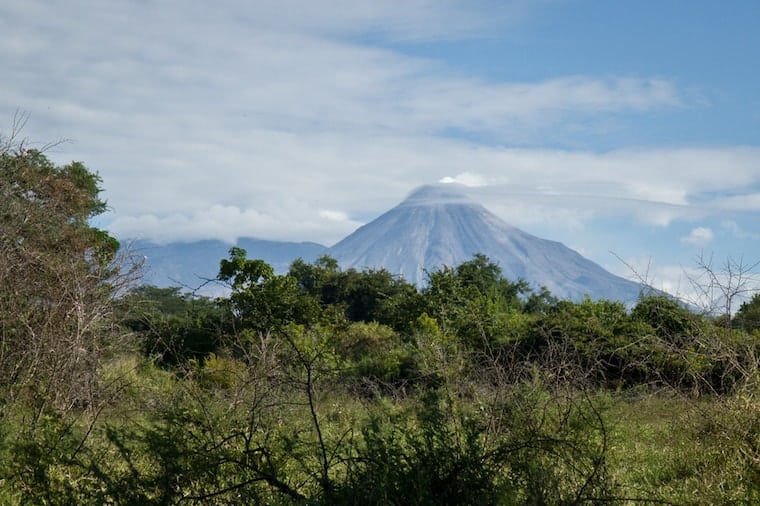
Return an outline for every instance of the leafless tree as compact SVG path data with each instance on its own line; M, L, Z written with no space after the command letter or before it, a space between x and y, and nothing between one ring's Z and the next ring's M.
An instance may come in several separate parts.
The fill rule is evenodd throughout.
M749 263L742 257L736 258L728 256L721 265L716 265L713 255L700 254L696 261L698 274L689 277L689 281L696 294L696 300L690 302L703 309L706 314L717 315L725 315L728 323L738 304L750 294L757 291L760 284L760 278L757 271L760 261Z

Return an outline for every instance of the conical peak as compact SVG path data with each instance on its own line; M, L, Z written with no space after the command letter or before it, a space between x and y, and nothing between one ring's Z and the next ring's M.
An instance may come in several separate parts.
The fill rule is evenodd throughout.
M406 199L402 202L401 206L414 205L412 206L451 204L473 204L473 201L469 198L465 192L465 186L457 184L441 184L430 184L421 186L412 191Z

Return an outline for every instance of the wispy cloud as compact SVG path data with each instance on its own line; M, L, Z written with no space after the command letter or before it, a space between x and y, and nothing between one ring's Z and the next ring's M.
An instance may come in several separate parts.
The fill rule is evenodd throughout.
M572 124L587 121L590 132L604 136L604 127L591 120L623 121L625 117L690 107L676 80L663 76L572 74L529 80L506 80L468 75L442 61L413 55L400 46L492 34L533 16L542 4L524 0L471 2L419 0L380 2L368 0L309 1L305 0L223 1L212 5L198 0L152 3L79 0L63 3L30 0L0 4L0 59L4 73L0 117L10 118L17 107L31 112L28 135L43 141L64 137L75 139L50 153L60 162L79 158L102 175L111 207L110 228L121 236L137 234L165 240L210 237L231 240L240 235L331 242L398 201L415 186L443 179L475 185L501 192L502 198L490 198L493 207L517 226L540 222L563 222L579 230L587 220L605 213L620 213L663 226L683 217L694 218L725 209L758 209L760 149L748 147L626 149L597 152L587 146L572 150L542 148L563 139ZM472 133L485 135L489 142L470 141ZM715 197L721 191L731 192L731 198Z
M697 227L692 229L688 235L681 238L681 242L687 244L695 246L704 246L710 243L714 239L714 235L713 231L709 228L705 227Z
M466 171L454 176L446 176L440 179L438 183L449 184L457 184L472 187L484 186L486 184L486 180L480 175L476 173Z
M750 192L752 193L732 195L727 197L719 197L714 200L714 204L724 208L738 210L745 210L760 211L760 192Z
M149 133L162 137L206 135L213 129L267 129L303 132L340 131L390 132L401 135L441 133L452 129L492 133L506 139L517 132L547 135L549 127L568 115L636 111L679 105L679 92L671 81L658 78L623 77L604 79L581 75L529 82L498 82L464 76L437 61L414 57L376 45L363 44L351 36L374 31L406 37L465 36L494 23L518 19L529 9L525 1L487 2L485 11L463 2L418 0L403 2L338 1L326 4L305 1L224 2L212 7L202 2L167 2L149 5L133 3L108 4L79 0L59 6L31 0L28 9L0 6L4 22L0 50L7 77L14 85L4 107L30 109L46 123L52 119L58 126L79 125L77 133L88 133L88 128L111 128L115 134L139 138ZM30 26L35 29L34 43L25 44Z
M760 235L756 232L751 232L746 230L739 225L736 221L732 220L724 220L721 224L722 228L730 232L733 237L740 239L760 239Z
M262 212L258 210L233 206L215 205L192 213L174 213L166 215L146 214L135 216L119 216L110 224L110 228L122 237L135 238L146 238L158 243L165 243L177 241L192 241L200 238L221 240L231 244L243 237L264 237L276 240L292 240L301 241L312 240L330 243L336 242L362 224L349 219L344 213L337 211L322 211L314 215L311 210L302 207L288 213Z

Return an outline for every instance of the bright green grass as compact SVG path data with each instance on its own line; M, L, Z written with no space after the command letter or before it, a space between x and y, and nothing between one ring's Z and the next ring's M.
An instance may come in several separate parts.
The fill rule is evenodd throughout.
M758 418L760 407L756 399L738 396L727 399L691 399L671 393L660 393L631 398L607 398L610 406L606 417L610 427L611 442L608 455L609 469L628 497L655 499L677 504L757 504L758 495L757 466Z

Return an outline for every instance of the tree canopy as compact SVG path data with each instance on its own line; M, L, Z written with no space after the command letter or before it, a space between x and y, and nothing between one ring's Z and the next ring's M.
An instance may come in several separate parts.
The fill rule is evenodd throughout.
M106 202L100 198L101 178L78 161L57 167L41 151L18 148L0 153L0 337L0 386L17 393L28 388L49 391L56 402L68 402L83 392L76 389L91 375L97 356L102 350L103 325L107 324L105 315L110 311L108 301L117 271L111 267L120 244L105 231L92 226L89 221L106 210Z

